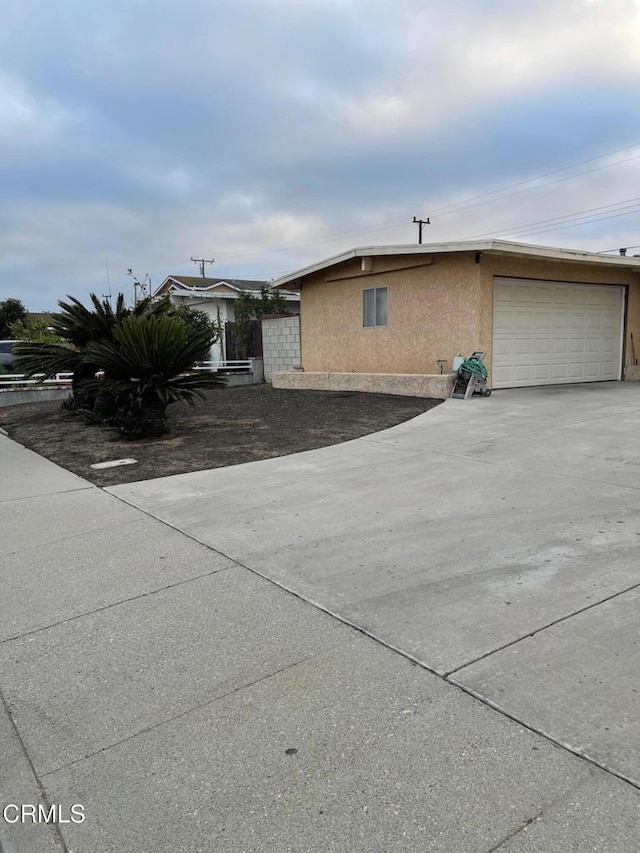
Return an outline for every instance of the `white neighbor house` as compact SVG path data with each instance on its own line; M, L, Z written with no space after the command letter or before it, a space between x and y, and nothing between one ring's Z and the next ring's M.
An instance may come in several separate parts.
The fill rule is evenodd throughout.
M214 321L220 321L224 324L235 321L234 302L240 293L250 291L258 297L262 288L270 284L266 281L243 280L194 276L173 275L166 278L154 293L155 297L169 294L172 303L206 312ZM300 295L290 291L278 290L286 301L291 303L291 313L299 313ZM214 344L210 354L211 361L221 361L225 359L223 334L221 340Z

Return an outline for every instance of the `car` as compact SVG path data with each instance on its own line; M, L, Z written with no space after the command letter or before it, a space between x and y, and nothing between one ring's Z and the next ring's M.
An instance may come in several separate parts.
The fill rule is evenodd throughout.
M13 364L13 347L21 341L13 340L0 340L0 366L6 369L11 369Z

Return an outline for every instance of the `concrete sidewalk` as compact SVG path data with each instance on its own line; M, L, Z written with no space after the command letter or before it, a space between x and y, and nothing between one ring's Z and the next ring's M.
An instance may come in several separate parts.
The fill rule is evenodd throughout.
M640 418L640 388L603 386L573 406L514 392L436 410L384 433L312 453L100 491L0 435L0 687L3 697L0 737L1 803L45 803L84 806L84 823L0 824L0 838L16 853L63 848L82 853L174 851L213 853L447 851L637 851L640 798L637 789L614 774L636 779L637 668L632 587L639 582L637 489L624 466L632 463L626 433ZM560 730L572 721L577 735L594 732L586 761ZM577 471L566 454L579 444L590 465ZM507 443L527 433L526 454L510 457ZM596 674L600 681L601 708L588 705ZM597 418L611 431L599 454ZM618 626L615 650L605 627ZM596 640L586 655L579 637ZM566 682L578 672L585 687ZM613 683L622 698L604 695Z

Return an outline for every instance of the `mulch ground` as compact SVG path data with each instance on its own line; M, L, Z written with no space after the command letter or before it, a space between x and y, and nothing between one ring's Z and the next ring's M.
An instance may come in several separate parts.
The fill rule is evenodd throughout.
M120 437L116 429L105 425L87 425L77 416L63 409L59 401L14 406L0 409L0 424L14 440L101 487L276 457L339 443L376 432L410 419L442 402L434 399L346 392L293 391L274 389L268 384L210 390L205 401L198 401L194 407L179 403L168 407L167 433L158 439L131 442ZM96 471L90 464L131 457L138 461L135 465Z

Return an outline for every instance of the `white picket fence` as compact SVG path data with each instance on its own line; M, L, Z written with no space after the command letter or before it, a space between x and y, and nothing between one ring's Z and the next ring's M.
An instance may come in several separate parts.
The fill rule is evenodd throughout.
M71 386L73 374L70 372L56 374L54 378L44 379L42 374L37 374L30 378L26 378L24 374L0 374L0 390L18 390L35 386L40 387L56 387L65 388Z
M198 363L193 369L205 372L241 372L239 371L253 372L254 363L255 359L247 359L244 360L203 361Z
M30 378L26 378L25 374L0 374L0 391L21 390L29 388L66 388L71 386L73 373L69 372L55 374L54 378L44 379L42 374L37 374ZM247 359L242 360L208 361L198 363L193 369L202 372L245 373L254 375L254 381L262 381L262 359ZM101 373L97 373L96 378L100 377Z

